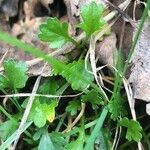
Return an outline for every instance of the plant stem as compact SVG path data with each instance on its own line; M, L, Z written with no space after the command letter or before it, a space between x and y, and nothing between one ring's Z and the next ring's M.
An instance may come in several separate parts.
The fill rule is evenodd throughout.
M123 74L124 75L125 74L128 67L128 65L132 56L133 53L136 45L137 43L143 28L144 24L145 21L147 16L150 5L150 0L147 0L147 3L145 7L144 12L143 12L141 21L137 32L136 33L134 40L134 42L132 43L128 57L124 67Z
M8 118L11 120L14 120L8 112L0 105L0 111L4 113L7 117Z

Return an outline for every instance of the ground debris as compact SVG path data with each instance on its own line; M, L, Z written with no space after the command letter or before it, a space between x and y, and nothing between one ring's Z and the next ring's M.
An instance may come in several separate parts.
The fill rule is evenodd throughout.
M133 53L132 61L131 61L133 65L132 65L130 78L129 79L133 86L134 98L143 100L149 102L150 102L150 60L150 35L150 20L148 19L145 23L144 27L143 32L142 32L138 42L137 43L134 54Z

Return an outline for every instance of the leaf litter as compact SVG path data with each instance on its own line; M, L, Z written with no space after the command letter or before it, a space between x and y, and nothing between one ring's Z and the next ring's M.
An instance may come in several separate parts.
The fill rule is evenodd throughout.
M135 51L132 58L131 63L132 63L131 72L129 80L132 84L133 92L134 95L133 95L135 99L139 99L148 102L150 102L150 60L149 62L150 56L150 35L150 21L149 19L145 22L144 27L143 32L142 32L138 42L136 46ZM150 104L147 104L146 112L150 115Z
M145 56L147 57L143 59L141 59L145 53L143 54L140 49L139 51L136 47L136 49L139 54L135 54L135 55L132 60L133 65L132 72L130 78L133 85L134 94L134 98L142 99L148 101L150 101L148 95L149 90L145 88L147 87L139 84L139 82L148 84L147 81L149 81L148 75L150 63L149 62L145 62L149 56ZM100 43L96 49L96 55L94 54L94 57L97 56L100 61L105 65L109 64L110 66L114 66L115 63L113 61L113 53L115 52L116 57L117 56L116 41L116 37L115 33L113 33L108 36L104 37L104 40L101 42ZM36 45L36 43L38 48L38 43L40 42L35 40L37 40L37 37L32 41L28 38L32 32L32 29L26 28L28 29L22 33L26 35L26 33L24 32L28 32L27 37L24 36L20 38L27 42ZM15 28L17 29L13 29L15 34L16 34L15 36L21 35L19 26ZM30 26L31 26L33 22L33 27L34 25L34 19L32 20L27 20L28 22L26 23ZM93 69L95 72L96 70L96 62L95 57L91 62L91 63L95 63ZM137 44L137 47L145 47L143 43L142 42L138 42L139 46ZM38 65L36 69L37 74L32 72L33 75L38 75L38 71L39 72L37 69L41 70L39 66ZM147 114L150 110L149 109L149 105L147 105ZM42 21L37 19L38 20L37 23L41 24ZM146 89L147 91L148 92L142 93L144 88L144 90ZM46 75L48 75L49 77L50 73L46 73ZM138 72L137 72L134 70L137 70L138 68ZM142 74L138 74L139 71ZM15 33L19 32L18 35ZM45 49L43 48L39 47L41 49ZM95 49L94 47L94 52L95 54ZM19 23L20 25L21 27L21 23ZM108 45L107 47L107 43L109 43ZM147 51L147 47L146 45L146 49ZM97 78L97 74L95 77ZM143 35L144 37L145 38L145 35ZM37 33L37 31L34 32ZM45 47L45 45L42 46ZM47 48L48 47L44 48L47 49ZM29 61L31 59L30 57ZM94 44L95 45L96 41ZM40 46L41 46L41 44L39 45ZM48 50L49 52L49 47ZM20 58L20 53L19 56ZM143 79L144 76L144 81ZM140 81L142 80L143 82ZM29 33L28 31L29 29ZM145 43L145 39L144 40ZM43 65L42 66L43 68ZM148 86L149 88L149 85Z

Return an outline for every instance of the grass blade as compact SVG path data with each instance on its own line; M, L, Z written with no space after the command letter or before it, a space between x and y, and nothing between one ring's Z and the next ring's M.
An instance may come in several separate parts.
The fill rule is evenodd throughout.
M9 147L12 143L13 142L16 140L17 136L15 135L17 135L17 131L15 131L4 143L0 146L0 150L4 150ZM33 122L28 122L28 124L27 122L23 128L22 127L21 133L23 133L32 123Z
M107 115L108 111L109 110L105 107L104 107L102 112L96 124L94 129L91 134L91 135L88 139L86 144L84 150L93 150L94 148L94 143L97 137L100 133L101 128Z

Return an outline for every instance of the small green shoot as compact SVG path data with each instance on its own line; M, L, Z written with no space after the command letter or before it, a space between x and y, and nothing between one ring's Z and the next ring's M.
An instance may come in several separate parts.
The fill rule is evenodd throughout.
M105 23L105 22L102 17L103 15L103 11L104 9L102 5L98 5L94 2L90 2L92 3L83 6L81 10L81 15L83 20L80 24L79 26L84 32L85 30L86 35L88 38L96 31L102 28Z
M4 69L4 75L0 75L0 88L3 89L8 88L13 90L18 89L25 87L26 82L28 78L27 73L27 66L26 64L22 62L18 62L18 63L11 59L9 60L8 60L3 63Z
M66 108L66 112L69 112L72 116L77 115L77 111L81 109L81 104L79 100L74 99L74 100L69 102L68 106Z
M72 42L76 44L76 42L69 36L68 31L68 24L64 22L65 23L61 23L57 18L49 18L46 23L41 25L40 28L40 32L39 37L42 41L49 42L49 46L52 48L59 48L63 46L64 44L68 42Z
M122 118L119 122L119 125L127 128L126 139L130 140L129 141L133 140L137 142L139 142L142 138L142 132L141 134L142 130L142 127L140 125L138 121L130 120L129 119L125 117L126 118Z
M53 122L53 121L55 117L55 109L58 104L57 100L52 100L50 104L44 103L40 103L39 98L37 98L35 99L30 112L29 117L29 121L33 121L36 126L40 128L44 126L46 123L46 121ZM26 106L25 102L26 104L26 100L23 105L24 108Z
M91 103L93 108L94 109L98 108L99 105L103 105L103 99L101 95L100 96L99 92L93 89L89 91L85 94L87 95L82 95L81 100L82 98L82 102L86 103L87 102Z

